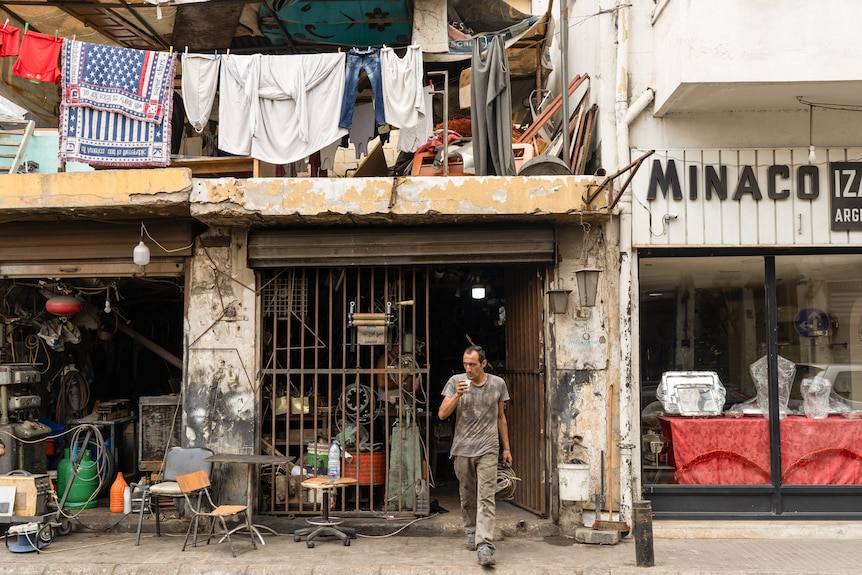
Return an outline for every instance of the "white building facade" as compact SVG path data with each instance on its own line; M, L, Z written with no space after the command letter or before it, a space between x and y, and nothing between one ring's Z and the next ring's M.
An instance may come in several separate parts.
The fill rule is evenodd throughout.
M862 403L862 206L860 197L862 97L857 63L862 49L852 38L862 6L851 2L698 2L687 0L660 0L656 2L577 2L569 7L568 54L570 73L591 72L593 96L604 112L599 122L600 157L608 174L642 160L617 209L620 239L620 412L612 440L620 458L619 486L624 513L635 499L650 499L655 517L771 517L852 518L862 513L862 453L854 444L862 426L856 418ZM674 380L683 389L665 402L656 401L656 388L674 372L687 372ZM706 375L721 382L721 386L700 384ZM710 396L715 388L725 390L724 400ZM696 394L687 404L684 393Z

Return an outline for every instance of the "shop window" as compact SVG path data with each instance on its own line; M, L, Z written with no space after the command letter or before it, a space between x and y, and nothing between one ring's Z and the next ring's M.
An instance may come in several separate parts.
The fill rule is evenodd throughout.
M862 457L851 440L862 431L862 333L861 255L829 255L775 256L775 283L766 287L766 267L772 260L762 257L644 258L640 264L641 383L644 483L768 484L777 482L771 475L770 452L779 449L776 438L770 438L766 414L767 392L758 387L750 366L766 355L770 336L778 351L779 373L787 376L786 385L779 384L782 484L862 484ZM668 406L655 397L663 374L688 371L716 373L726 395L722 415L694 417L668 414ZM775 292L776 325L767 325L767 289Z

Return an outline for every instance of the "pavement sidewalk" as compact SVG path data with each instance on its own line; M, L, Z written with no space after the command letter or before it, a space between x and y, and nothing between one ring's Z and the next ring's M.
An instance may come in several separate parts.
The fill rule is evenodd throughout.
M0 564L0 575L74 574L111 574L190 573L260 575L268 574L325 575L451 575L491 571L477 565L476 553L465 550L463 535L412 535L409 523L374 536L360 535L346 547L336 540L319 540L312 550L303 542L294 542L291 530L265 537L266 544L253 551L248 536L236 535L237 558L232 557L227 543L200 544L181 552L184 535L174 531L159 537L145 532L140 546L134 546L134 533L81 531L57 537L38 553L14 553L7 548ZM529 575L628 575L642 573L685 575L704 574L858 574L862 563L862 547L857 539L778 539L719 539L659 538L654 541L655 567L637 567L635 544L630 536L615 545L586 545L561 535L505 537L497 546L495 574Z

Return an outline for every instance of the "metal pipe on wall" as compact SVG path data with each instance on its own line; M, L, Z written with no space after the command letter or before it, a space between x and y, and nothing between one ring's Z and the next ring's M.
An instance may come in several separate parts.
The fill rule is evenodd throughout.
M133 329L129 327L122 322L118 322L117 326L118 330L129 336L132 340L141 345L166 361L179 369L183 369L183 365L182 360L169 352L154 342Z
M632 265L631 192L626 191L618 205L619 225L620 276L619 281L619 310L626 310L619 314L620 357L619 362L620 378L619 417L620 445L619 469L620 517L631 524L631 515L633 495L632 458L633 437L632 426L632 397L631 388L633 381L632 354ZM616 5L617 45L615 115L617 143L617 166L623 166L630 161L628 125L626 121L628 100L628 73L629 55L628 4L623 0L618 0Z
M571 166L569 151L570 146L569 123L569 102L568 87L569 83L568 62L568 0L563 0L560 6L560 28L561 62L562 86L561 93L562 97L561 104L561 110L562 118L560 124L563 134L563 141L562 158L566 166Z

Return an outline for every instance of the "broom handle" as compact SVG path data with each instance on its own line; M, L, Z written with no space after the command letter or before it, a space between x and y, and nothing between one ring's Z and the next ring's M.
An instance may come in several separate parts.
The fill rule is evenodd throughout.
M613 385L609 384L609 411L608 418L609 420L608 433L608 501L609 513L608 520L612 522L613 498L614 491L613 486L613 456L612 445L613 423L613 412L614 400Z

